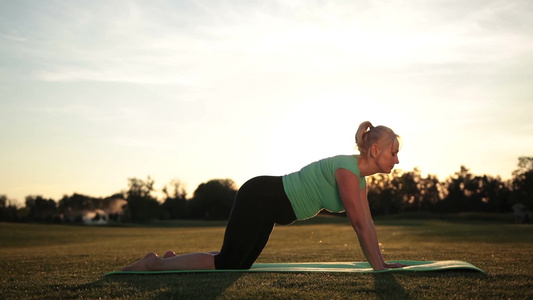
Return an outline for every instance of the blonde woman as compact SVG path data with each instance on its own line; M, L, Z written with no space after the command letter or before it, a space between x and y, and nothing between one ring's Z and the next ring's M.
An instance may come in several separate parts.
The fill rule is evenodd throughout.
M222 269L249 269L258 257L268 241L275 224L284 225L316 216L323 208L333 212L345 212L359 240L363 253L374 270L382 270L390 268L402 268L402 264L385 262L380 249L377 235L370 211L367 196L367 187L365 177L377 173L389 173L398 162L399 136L390 128L383 126L374 126L367 121L360 124L355 136L355 140L360 155L339 155L314 162L296 172L282 176L260 176L249 180L240 188L236 196L226 229L221 251L203 252L178 255L170 250L161 257L154 253L149 253L142 259L131 265L124 267L122 271L191 270Z

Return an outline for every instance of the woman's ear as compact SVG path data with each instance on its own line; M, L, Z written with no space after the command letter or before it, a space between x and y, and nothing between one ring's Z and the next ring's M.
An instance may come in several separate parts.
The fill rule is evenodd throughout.
M372 144L371 148L370 149L370 154L372 158L376 158L378 155L380 151L380 148L378 144Z

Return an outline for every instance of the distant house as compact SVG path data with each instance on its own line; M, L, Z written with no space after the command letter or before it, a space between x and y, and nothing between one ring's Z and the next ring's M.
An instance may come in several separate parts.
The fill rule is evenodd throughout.
M99 209L94 211L84 213L82 217L83 223L86 225L107 225L109 222L109 217L107 213L103 210Z

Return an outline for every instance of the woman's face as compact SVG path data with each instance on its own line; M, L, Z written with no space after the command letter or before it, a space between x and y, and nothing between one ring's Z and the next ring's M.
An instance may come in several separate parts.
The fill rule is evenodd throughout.
M378 154L376 158L377 164L380 169L380 173L390 173L395 165L399 163L398 155L399 149L399 141L395 138L392 143L385 144Z

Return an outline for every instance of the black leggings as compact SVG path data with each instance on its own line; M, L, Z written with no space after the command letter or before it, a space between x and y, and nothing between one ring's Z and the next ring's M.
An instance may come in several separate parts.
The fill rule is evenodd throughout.
M284 191L282 177L266 176L260 176L249 180L240 188L236 196L226 229L223 244L220 253L215 256L215 269L249 269L260 254L268 241L275 224L285 225L294 222L296 218L290 202Z

